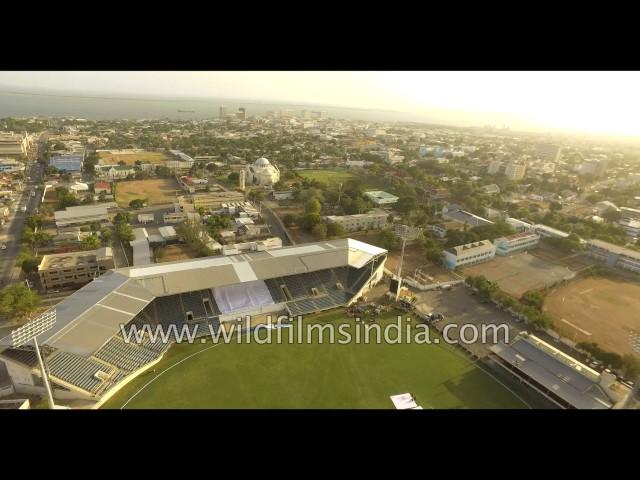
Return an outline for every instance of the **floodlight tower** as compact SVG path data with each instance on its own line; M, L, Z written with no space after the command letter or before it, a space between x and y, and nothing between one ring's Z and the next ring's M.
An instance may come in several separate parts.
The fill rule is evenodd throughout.
M635 402L640 401L640 379L636 379L633 384L631 391L626 400L622 408L625 409L631 409ZM632 350L636 353L640 354L640 334L632 331L629 335L629 344Z
M56 321L56 309L53 308L11 332L12 348L20 348L32 340L40 367L43 380L47 394L48 401L50 409L55 409L51 386L50 385L46 369L37 340L37 336L47 331L53 327Z
M401 277L404 258L406 242L407 238L409 234L409 226L403 224L395 226L395 235L402 239L402 245L400 259L396 275L398 283L397 288L395 294L395 302L399 298L401 286Z

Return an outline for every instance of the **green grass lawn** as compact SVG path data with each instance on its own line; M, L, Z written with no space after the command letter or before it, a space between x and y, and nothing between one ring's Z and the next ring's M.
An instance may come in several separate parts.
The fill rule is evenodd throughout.
M254 343L213 345L210 341L203 345L173 345L167 355L154 369L136 378L102 408L120 408L143 386L161 374L130 402L125 408L343 408L352 409L375 408L393 408L389 395L409 392L415 395L419 404L425 408L526 408L523 404L507 390L453 350L451 346L410 344L320 344L316 341L310 344L289 343L262 345ZM309 317L305 321L322 323L345 317L342 309ZM388 313L377 319L380 324L394 320L396 313ZM166 369L194 353L202 351L170 370Z
M353 178L355 174L343 169L321 170L323 169L310 169L308 170L301 170L296 172L305 179L316 180L329 184L334 183L343 183Z

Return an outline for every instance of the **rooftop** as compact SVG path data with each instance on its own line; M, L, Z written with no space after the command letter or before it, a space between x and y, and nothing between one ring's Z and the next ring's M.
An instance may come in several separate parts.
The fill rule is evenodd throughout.
M585 365L532 335L521 334L509 345L501 343L490 348L492 352L504 361L545 387L556 395L576 408L583 409L609 409L614 405L599 382L600 375Z
M595 247L603 249L619 255L622 255L639 260L640 260L640 252L600 240L594 239L587 240L587 244L592 245Z
M50 269L69 268L84 264L95 263L98 259L109 258L113 256L112 249L109 247L104 247L96 250L47 255L43 256L41 263L38 267L38 271L46 270Z
M345 266L360 268L377 256L388 251L353 239L339 239L229 256L218 256L130 267L111 270L78 290L55 306L57 318L55 326L39 338L41 343L83 356L89 356L117 332L119 325L128 323L155 298L205 289ZM6 347L10 341L10 337L0 338L0 347Z

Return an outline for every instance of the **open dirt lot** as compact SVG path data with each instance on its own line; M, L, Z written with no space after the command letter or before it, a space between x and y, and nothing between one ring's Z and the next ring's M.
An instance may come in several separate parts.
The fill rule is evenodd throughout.
M136 161L140 161L144 163L160 164L169 159L163 152L149 152L131 153L121 154L106 152L100 152L99 157L100 163L107 165L116 164L122 161L127 165L134 165Z
M162 178L158 179L139 180L118 182L116 188L116 196L117 202L119 207L128 208L130 200L139 199L147 199L147 205L156 205L172 203L176 197L176 193L182 191L174 178Z
M195 258L195 254L189 246L184 244L172 244L165 247L164 248L165 255L160 259L158 259L158 263L170 262L178 260L182 260Z
M550 286L561 280L570 278L573 274L566 266L543 259L538 256L527 253L521 253L506 257L498 256L489 261L464 268L464 275L484 275L488 280L497 282L501 289L514 297L519 298L530 290L535 290Z
M630 331L640 332L640 282L635 282L616 276L599 276L579 279L558 287L548 294L543 308L555 319L554 327L566 337L578 342L583 341L594 342L607 350L622 354L631 352L628 341Z

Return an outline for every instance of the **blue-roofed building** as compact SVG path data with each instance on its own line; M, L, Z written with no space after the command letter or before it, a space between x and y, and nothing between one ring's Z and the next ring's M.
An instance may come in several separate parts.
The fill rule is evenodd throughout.
M61 171L70 172L81 172L83 164L84 158L84 154L63 154L57 155L51 157L49 161L49 166L52 166Z

